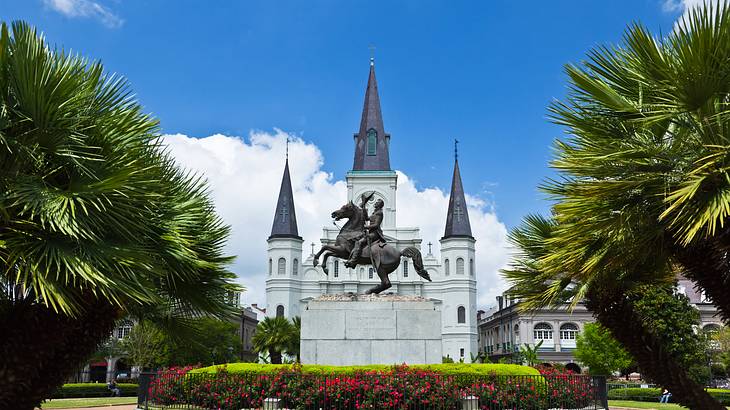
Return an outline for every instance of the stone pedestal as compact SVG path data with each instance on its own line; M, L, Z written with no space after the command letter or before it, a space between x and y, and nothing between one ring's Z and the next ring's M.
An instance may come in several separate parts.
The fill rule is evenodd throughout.
M436 310L434 302L420 297L391 295L324 295L309 302L302 315L302 323L300 352L302 364L337 365L402 364L436 364L442 362L441 312Z

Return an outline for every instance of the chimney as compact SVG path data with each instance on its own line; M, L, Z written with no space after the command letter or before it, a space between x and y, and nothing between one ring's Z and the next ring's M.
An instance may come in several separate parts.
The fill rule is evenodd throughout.
M498 304L498 305L500 312L503 308L503 295L502 297L501 295L496 297Z

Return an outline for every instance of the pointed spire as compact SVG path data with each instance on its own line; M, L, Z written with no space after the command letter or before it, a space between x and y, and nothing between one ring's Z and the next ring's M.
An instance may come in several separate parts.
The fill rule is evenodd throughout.
M390 136L385 133L384 129L375 73L374 59L371 57L369 76L366 91L359 132L355 136L355 153L353 170L357 171L390 170L389 155L389 144Z
M297 223L288 162L288 141L287 144L287 157L286 161L275 212L270 238L292 238L301 239L298 233Z
M458 162L457 140L455 140L454 149L455 162L448 210L445 231L443 239L454 237L466 237L473 238L472 234L465 198Z

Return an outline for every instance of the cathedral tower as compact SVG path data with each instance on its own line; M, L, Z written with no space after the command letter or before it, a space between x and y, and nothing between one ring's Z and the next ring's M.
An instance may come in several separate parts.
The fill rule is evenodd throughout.
M287 157L278 197L270 236L267 241L268 245L267 286L267 316L283 316L289 318L300 315L299 308L299 303L300 296L296 286L301 276L303 239L299 236L287 154Z
M383 226L384 230L396 228L396 195L397 175L390 167L389 151L390 135L385 133L375 72L374 60L371 59L369 73L359 131L354 135L355 151L353 166L352 170L347 173L348 199L359 205L360 197L363 193L375 192L372 202L378 199L384 200L384 217Z
M469 217L461 178L455 140L455 160L444 236L440 239L443 277L445 284L443 298L443 315L447 318L457 318L456 322L450 321L444 323L443 343L445 352L453 353L457 357L451 356L456 360L462 358L469 360L471 354L477 355L476 312L476 289L475 240L472 235Z

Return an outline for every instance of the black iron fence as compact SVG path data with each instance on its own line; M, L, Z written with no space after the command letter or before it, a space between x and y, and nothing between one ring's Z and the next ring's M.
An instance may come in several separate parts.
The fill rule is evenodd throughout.
M292 372L276 374L179 374L169 373L142 373L139 380L140 390L138 408L149 410L174 409L210 409L229 410L252 409L396 409L418 410L423 409L512 409L529 410L562 409L608 409L606 378L580 375L506 376L460 375L443 375L425 372L333 375L305 374Z

